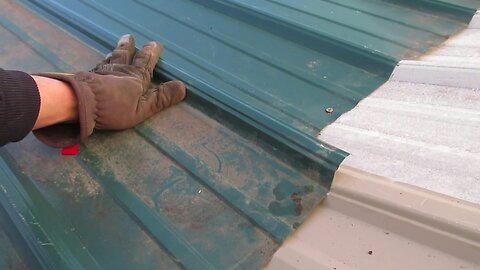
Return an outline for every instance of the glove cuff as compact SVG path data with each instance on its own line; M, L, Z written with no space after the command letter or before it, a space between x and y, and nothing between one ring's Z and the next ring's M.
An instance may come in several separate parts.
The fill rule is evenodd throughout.
M52 147L56 147L61 148L71 146L82 141L92 134L95 124L95 120L93 117L95 110L94 96L87 83L83 80L76 80L78 74L58 73L37 73L31 75L46 77L62 81L69 84L74 91L77 98L78 106L78 113L79 119L78 123L62 123L47 127L35 130L33 133L38 140ZM80 74L84 77L88 77L87 74Z

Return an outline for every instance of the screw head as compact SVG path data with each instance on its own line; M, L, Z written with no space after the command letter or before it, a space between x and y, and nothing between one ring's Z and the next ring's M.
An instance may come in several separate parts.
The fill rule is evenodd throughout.
M324 110L328 113L333 113L334 111L334 109L330 107L328 108L327 108Z

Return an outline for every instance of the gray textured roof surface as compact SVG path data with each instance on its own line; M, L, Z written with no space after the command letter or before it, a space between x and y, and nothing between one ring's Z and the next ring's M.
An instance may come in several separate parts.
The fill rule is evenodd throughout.
M318 138L352 153L343 164L372 173L472 202L480 204L480 15L478 11L468 29L453 37L440 47L417 61L406 61L400 62L389 81L364 100L355 108L341 117L334 123L323 130Z
M327 197L299 230L295 232L275 254L267 268L277 270L294 269L480 269L480 181L480 17L478 11L469 28L451 39L431 53L416 61L402 61L396 68L390 80L366 98L356 107L323 130L319 138L351 153L341 165L335 175L331 191Z

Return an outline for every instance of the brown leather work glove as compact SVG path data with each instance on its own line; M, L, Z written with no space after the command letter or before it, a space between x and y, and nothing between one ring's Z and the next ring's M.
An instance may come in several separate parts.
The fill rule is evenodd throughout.
M73 145L91 135L94 129L111 130L121 130L133 127L156 113L177 103L184 99L186 93L184 84L179 81L171 81L155 86L151 85L153 71L158 61L163 48L161 43L152 41L148 43L135 55L135 41L131 35L123 35L119 41L116 49L101 62L90 72L79 72L75 74L53 73L42 73L34 75L48 77L69 83L74 90L78 101L78 107L79 123L66 123L35 130L34 134L38 139L48 145L55 147L64 147Z

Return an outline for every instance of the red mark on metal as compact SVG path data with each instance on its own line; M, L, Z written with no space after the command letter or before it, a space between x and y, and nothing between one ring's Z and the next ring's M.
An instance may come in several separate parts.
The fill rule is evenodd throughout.
M74 145L69 147L62 148L61 151L61 155L64 156L74 156L78 154L79 150L79 145L77 144Z

